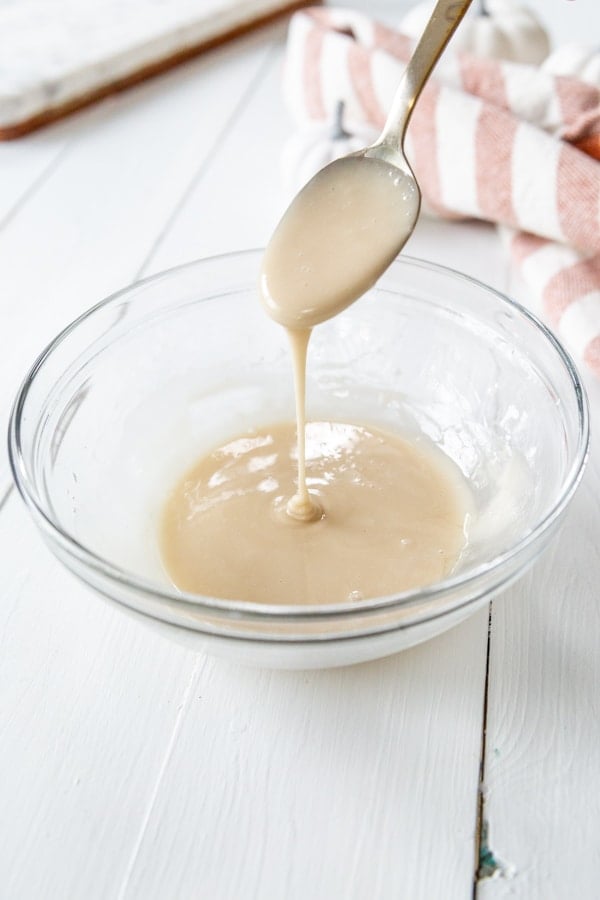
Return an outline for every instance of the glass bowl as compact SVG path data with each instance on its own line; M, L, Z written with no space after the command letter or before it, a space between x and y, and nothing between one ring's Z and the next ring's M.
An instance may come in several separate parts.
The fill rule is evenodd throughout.
M367 601L317 606L252 603L182 593L171 585L161 565L157 544L157 519L167 490L203 452L249 428L293 418L293 383L285 334L261 310L255 290L261 251L248 251L194 262L147 279L101 302L65 329L36 360L16 398L9 430L10 458L17 486L52 551L83 581L161 631L185 643L251 663L279 667L319 667L352 663L387 655L431 637L464 619L525 571L555 533L582 474L588 446L588 415L584 391L572 362L548 330L520 306L481 283L445 268L405 257L396 261L372 290L346 312L315 330L309 353L307 416L371 424L433 442L460 467L472 499L469 548L451 577L427 587Z

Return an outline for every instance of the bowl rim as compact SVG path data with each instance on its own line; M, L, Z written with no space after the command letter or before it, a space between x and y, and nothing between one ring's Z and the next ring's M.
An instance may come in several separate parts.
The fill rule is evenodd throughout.
M575 455L553 506L534 528L508 549L490 560L456 575L423 587L360 601L316 605L259 603L210 597L181 591L174 586L169 590L124 569L96 553L60 526L37 500L38 494L28 472L21 444L21 421L24 408L37 374L45 362L73 331L96 313L146 285L199 266L232 258L257 257L264 252L260 247L202 257L164 270L136 281L100 300L63 328L43 349L28 370L18 390L11 409L8 430L8 453L11 472L18 491L39 527L71 556L100 575L159 601L191 607L195 610L223 614L227 617L278 621L287 620L310 621L335 618L353 618L365 614L432 601L498 570L517 558L551 528L569 503L582 477L589 452L590 431L587 393L572 358L549 328L535 315L516 301L478 279L447 266L402 254L391 264L390 269L403 266L430 271L480 288L530 322L552 345L569 378L577 405L578 421L578 441ZM207 296L198 302L212 299ZM429 621L430 615L420 621Z

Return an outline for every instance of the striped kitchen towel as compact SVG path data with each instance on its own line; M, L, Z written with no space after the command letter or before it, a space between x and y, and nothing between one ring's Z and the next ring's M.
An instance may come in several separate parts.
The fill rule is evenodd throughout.
M600 88L574 78L556 75L545 69L460 54L447 57L434 78L427 84L416 107L407 133L406 152L423 192L426 207L442 215L479 218L498 224L539 310L578 359L583 359L600 377ZM284 77L285 100L299 128L333 118L339 103L344 102L346 131L363 133L371 126L374 136L381 127L413 45L412 39L350 10L314 8L295 14L290 25Z

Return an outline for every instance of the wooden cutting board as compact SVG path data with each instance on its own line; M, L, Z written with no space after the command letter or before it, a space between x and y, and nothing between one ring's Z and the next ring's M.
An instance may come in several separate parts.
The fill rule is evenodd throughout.
M0 0L0 140L15 138L104 97L167 69L205 50L282 14L307 5L307 0Z

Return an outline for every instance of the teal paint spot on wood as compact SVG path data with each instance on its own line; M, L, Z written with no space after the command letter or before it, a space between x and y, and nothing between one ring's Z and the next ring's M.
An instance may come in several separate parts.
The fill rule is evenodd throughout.
M510 878L514 875L514 871L513 867L506 864L497 859L491 849L488 842L489 827L488 822L484 820L482 824L479 855L479 864L477 872L477 880L504 878Z

